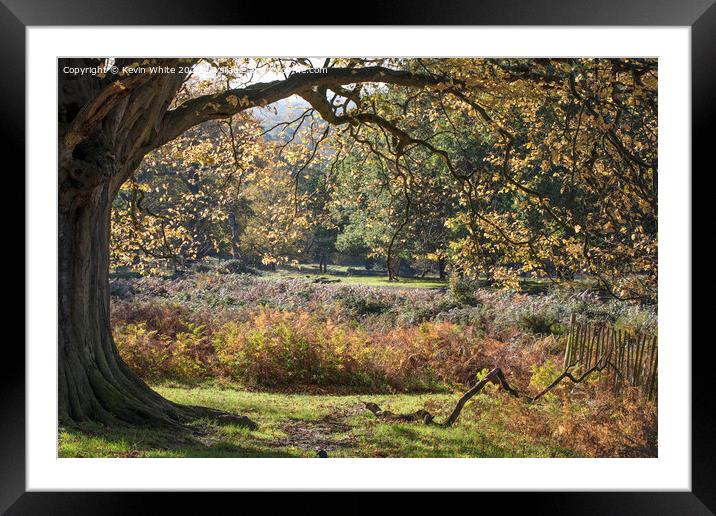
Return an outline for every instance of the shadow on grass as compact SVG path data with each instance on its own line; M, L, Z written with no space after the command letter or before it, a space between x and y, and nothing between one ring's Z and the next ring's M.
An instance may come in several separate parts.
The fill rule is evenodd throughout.
M146 428L109 428L94 424L84 424L77 426L59 428L59 458L101 457L106 458L159 458L166 457L229 458L233 457L248 458L288 458L301 456L298 450L277 449L265 446L249 431L235 433L231 435L224 435L214 426L188 428L184 430L171 431Z

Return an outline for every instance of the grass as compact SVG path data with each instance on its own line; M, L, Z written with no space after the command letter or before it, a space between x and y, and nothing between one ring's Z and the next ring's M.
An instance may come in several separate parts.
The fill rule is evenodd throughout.
M415 276L411 277L403 276L394 281L389 281L387 272L377 272L369 274L362 270L360 274L349 274L350 266L340 265L330 265L327 272L321 273L317 264L302 264L300 268L282 268L275 272L263 271L263 277L270 279L300 278L305 279L325 279L339 284L362 285L373 287L406 288L435 289L448 287L448 280L429 275L422 277ZM534 294L546 293L556 288L555 284L547 278L523 278L520 282L520 292ZM587 290L596 286L596 282L590 278L563 282L561 288L568 290ZM480 284L482 288L488 287L487 281L483 279Z
M330 270L326 273L320 273L311 270L298 272L281 270L275 273L265 273L265 277L281 279L291 278L323 279L342 284L361 285L376 287L405 288L422 288L426 289L443 288L447 286L447 281L429 277L424 278L412 277L402 277L395 281L389 281L387 274L374 274L348 275Z
M253 431L231 425L219 426L207 421L196 422L194 434L179 434L156 430L132 429L123 430L102 428L93 425L70 429L59 429L59 457L316 457L317 449L325 449L331 457L560 457L574 455L551 438L509 429L503 426L504 396L483 396L468 404L457 425L447 429L415 423L387 423L377 419L363 407L361 400L370 400L393 412L410 412L426 406L442 419L450 410L457 396L453 394L412 394L348 396L294 394L255 392L209 386L188 389L183 387L157 386L156 390L164 396L179 403L208 406L249 416L259 424L259 428Z
M370 273L358 266L336 265L329 265L327 272L321 272L317 263L306 263L299 266L284 266L275 272L263 271L264 276L268 278L310 278L314 279L323 278L341 283L377 287L406 288L423 288L428 289L443 288L448 286L448 279L440 279L432 274L428 274L424 277L399 277L397 281L389 281L387 271L377 271ZM532 294L545 293L555 288L555 284L547 278L523 278L520 282L520 291ZM594 279L582 279L563 282L562 288L574 290L584 290L596 287ZM359 274L351 274L350 270L358 270ZM489 284L483 279L483 288Z
M383 270L368 271L360 266L341 265L337 264L329 265L327 272L321 272L318 263L303 263L298 266L286 265L280 266L277 271L260 270L261 278L270 280L283 279L324 279L338 284L359 285L374 287L432 289L444 288L448 286L448 279L439 279L434 272L423 277L415 276L400 276L397 281L389 281L387 272ZM556 288L561 288L565 290L585 290L592 289L598 286L595 279L585 278L577 280L563 281L560 287L547 278L523 278L520 282L519 290L524 293L533 294L544 294ZM111 271L109 277L122 279L140 277L139 273L124 271ZM215 270L220 267L220 262L214 258L205 258L203 262ZM158 276L171 277L174 273L168 269ZM489 288L488 282L483 278L480 283L482 288Z
M389 281L387 274L375 274L347 275L339 271L333 271L329 268L328 273L318 273L317 268L299 272L287 270L280 270L276 272L265 271L263 277L269 279L284 279L289 278L312 279L325 279L339 284L362 285L373 287L433 289L448 288L448 281L433 277L427 276L423 278L417 277L399 277L397 281ZM536 294L545 294L557 288L549 279L541 278L523 278L520 283L519 289L521 293ZM564 290L587 290L595 287L596 283L590 280L575 280L568 282L564 282L560 287ZM483 280L482 288L489 288L487 282Z
M349 284L357 284L378 287L407 288L425 288L429 289L436 288L442 288L447 286L447 281L434 278L401 278L397 281L390 282L386 276L348 276L341 278L341 282Z

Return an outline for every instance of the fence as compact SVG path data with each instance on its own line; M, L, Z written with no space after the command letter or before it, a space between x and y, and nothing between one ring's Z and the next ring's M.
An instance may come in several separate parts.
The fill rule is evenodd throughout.
M591 369L604 371L610 386L616 394L626 385L638 387L641 393L652 399L657 395L657 365L658 345L656 336L614 328L605 324L577 323L573 314L564 359L564 369L575 368L584 372Z

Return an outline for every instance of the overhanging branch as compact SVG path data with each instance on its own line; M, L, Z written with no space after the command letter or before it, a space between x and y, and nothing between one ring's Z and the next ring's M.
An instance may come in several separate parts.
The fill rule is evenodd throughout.
M221 118L226 118L249 108L265 106L296 94L306 97L332 86L343 92L342 86L361 83L380 83L416 87L421 87L451 82L448 78L390 69L383 66L371 66L363 68L327 68L318 73L296 73L285 79L253 84L243 88L230 89L217 94L200 96L185 102L176 108L167 112L162 120L156 143L157 147L175 138L191 127L206 121ZM336 117L314 105L321 114L327 116L326 120L330 123L345 123L345 119Z

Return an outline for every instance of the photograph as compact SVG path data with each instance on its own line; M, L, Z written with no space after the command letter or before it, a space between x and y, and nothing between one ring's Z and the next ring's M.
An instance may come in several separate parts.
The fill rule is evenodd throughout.
M659 57L568 57L257 56L219 57L57 57L57 174L57 458L659 458L658 378L659 260Z

